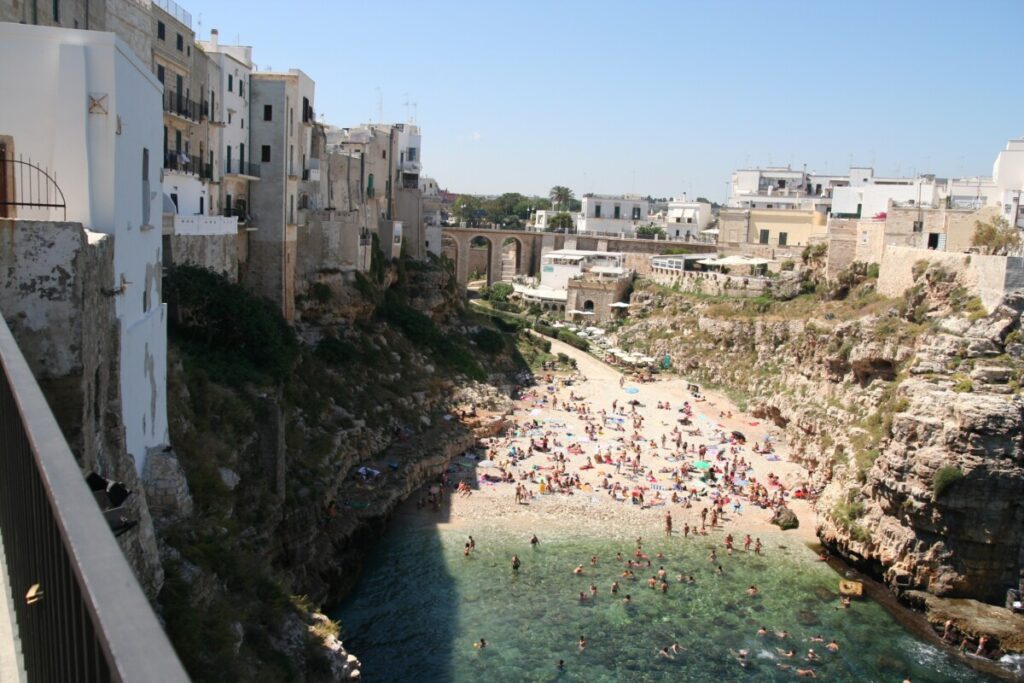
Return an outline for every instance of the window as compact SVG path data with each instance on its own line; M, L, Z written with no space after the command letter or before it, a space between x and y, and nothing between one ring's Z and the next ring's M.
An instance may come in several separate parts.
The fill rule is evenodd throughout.
M620 205L616 204L614 206L613 213L613 217L618 220L621 216L621 209Z
M157 77L160 82L164 84L165 76L165 67L162 65L157 65Z
M229 74L228 77L228 90L229 92L233 92L233 75Z
M766 246L769 242L769 230L765 229L761 229L759 232L759 243Z
M231 124L233 119L233 115L229 110L228 115L228 124Z
M408 160L411 162L415 162L416 160L417 149L414 147L409 147L408 150Z
M175 147L176 153L180 155L182 147L182 132L179 130L175 130Z
M691 224L694 222L692 217L687 217L686 223Z
M53 0L53 18L55 23L59 25L60 21L60 11L59 0Z
M783 178L778 181L778 188L781 189L785 189L786 187L786 182Z
M778 246L787 246L788 237L788 233L784 232L780 232L778 236Z
M766 204L766 208L769 209L775 208L773 206L773 205L774 204Z
M268 104L264 105L263 112L263 121L272 121L272 105Z
M199 198L199 215L204 215L205 213L205 208L204 203L205 197L201 196Z
M184 51L184 42L182 34L177 34L176 39L176 47L178 51Z
M270 145L263 145L261 149L261 162L267 163L271 161L271 149Z
M157 37L161 40L165 40L166 28L164 22L158 22L157 27Z
M187 52L187 56L191 57L191 47L190 45L186 47Z
M245 144L240 142L239 147L239 155L240 169L244 170L245 158Z
M240 121L240 128L243 129L245 128L245 121L243 117Z
M382 159L386 159L386 154L387 154L386 150L382 150Z
M226 172L231 174L232 170L232 148L229 144L226 148Z
M149 165L150 161L148 148L143 148L142 161L142 223L145 225L150 223L150 199L149 195L150 191L149 180Z
M239 96L244 98L245 96L245 84L244 80L240 78L239 81Z
M601 205L599 204L595 204L594 215L595 218L600 218L601 216Z
M641 208L639 207L633 207L632 212L632 219L637 220L641 219Z

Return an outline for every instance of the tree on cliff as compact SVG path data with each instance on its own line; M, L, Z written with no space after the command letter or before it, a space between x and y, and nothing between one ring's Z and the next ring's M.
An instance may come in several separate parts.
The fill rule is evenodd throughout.
M1003 216L997 216L987 222L975 221L975 230L972 240L972 245L981 249L983 254L1006 254L1021 248L1021 231L1015 227L1011 226Z

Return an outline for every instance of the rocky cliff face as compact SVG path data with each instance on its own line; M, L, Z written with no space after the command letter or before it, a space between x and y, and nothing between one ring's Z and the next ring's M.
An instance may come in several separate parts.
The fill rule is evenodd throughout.
M194 679L280 679L335 680L355 667L335 638L337 631L314 609L340 601L357 579L365 552L386 528L390 512L414 490L439 475L451 457L470 447L479 435L493 433L510 404L506 377L518 371L510 340L489 329L505 345L484 353L472 340L481 338L483 321L468 319L443 270L421 266L407 272L386 271L378 282L330 283L301 302L300 349L293 367L280 383L227 380L247 374L209 362L217 353L202 355L189 343L177 347L169 374L171 433L175 449L159 462L162 497L154 508L167 578L160 600L172 640ZM471 421L451 419L451 407L471 402L494 418Z
M773 421L811 473L811 483L821 489L819 535L824 543L894 586L924 590L939 596L968 597L1002 603L1007 588L1018 586L1024 561L1024 506L1018 505L1024 490L1024 402L1019 395L1024 347L1018 340L1024 297L1012 296L989 316L965 298L953 279L938 269L923 272L904 300L886 300L872 294L868 283L840 302L816 301L806 297L783 303L727 303L689 298L662 290L649 292L648 312L618 332L619 342L656 355L669 354L679 371L720 386L759 417Z

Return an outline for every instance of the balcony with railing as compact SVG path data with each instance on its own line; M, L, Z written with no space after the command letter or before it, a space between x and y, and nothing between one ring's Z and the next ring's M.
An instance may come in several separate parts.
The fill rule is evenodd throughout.
M172 150L165 155L163 167L166 170L195 175L200 175L205 169L203 164L183 152Z
M260 177L260 165L255 163L247 162L241 162L229 159L225 165L225 175L232 176L237 176L257 181Z
M164 111L191 121L199 121L202 112L202 108L200 104L185 97L182 93L169 90L165 90L163 97L163 103Z
M11 632L0 629L0 656L4 676L12 674L15 680L48 681L188 681L187 676L116 541L30 369L6 323L0 318L0 434L4 450L0 462L0 570L13 598L13 609L7 599L0 600L0 623L11 622Z
M153 0L153 4L190 29L192 28L192 19L191 14L172 0Z

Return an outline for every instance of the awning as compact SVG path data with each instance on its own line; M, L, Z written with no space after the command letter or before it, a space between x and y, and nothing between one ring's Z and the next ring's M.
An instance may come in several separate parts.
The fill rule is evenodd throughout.
M177 214L177 207L174 202L168 194L164 192L163 196L162 211L165 214Z
M614 308L629 308L630 304L627 302L614 302L608 305L611 307Z
M715 228L709 228L711 229L706 229L701 231L702 234L717 235L719 234L719 229Z

